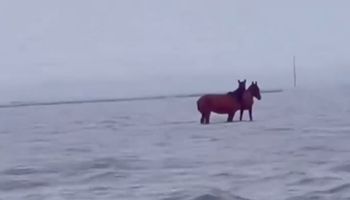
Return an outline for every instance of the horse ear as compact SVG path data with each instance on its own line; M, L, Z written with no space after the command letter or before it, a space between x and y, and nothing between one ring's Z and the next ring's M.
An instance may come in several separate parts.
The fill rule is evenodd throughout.
M241 83L240 79L239 81L238 79L238 83Z
M244 82L245 84L246 80L245 78L243 82Z
M257 85L257 81L255 81L255 85Z

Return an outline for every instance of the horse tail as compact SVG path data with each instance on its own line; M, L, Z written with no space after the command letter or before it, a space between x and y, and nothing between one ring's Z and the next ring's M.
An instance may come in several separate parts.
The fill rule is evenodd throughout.
M207 112L209 104L208 105L209 101L208 103L208 98L207 96L203 96L199 98L197 102L197 108L199 112L203 113Z
M200 106L202 98L201 97L198 101L197 99L197 109L200 113L201 111L201 106Z

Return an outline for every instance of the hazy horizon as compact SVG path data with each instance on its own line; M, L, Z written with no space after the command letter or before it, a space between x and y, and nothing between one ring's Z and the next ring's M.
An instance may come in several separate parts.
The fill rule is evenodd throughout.
M321 87L343 85L350 85L348 80L350 58L347 54L350 50L350 46L347 38L350 34L350 28L346 23L349 16L347 9L350 5L348 1L333 1L319 0L284 2L274 0L258 1L228 0L214 1L206 0L174 1L152 0L115 1L103 0L51 1L37 0L31 1L5 0L0 2L0 22L3 28L0 34L0 64L2 71L0 75L0 91L2 95L1 101L13 100L93 97L122 96L141 94L193 92L234 89L237 79L257 80L263 88L290 88L292 84L292 57L297 56L298 83L299 87Z

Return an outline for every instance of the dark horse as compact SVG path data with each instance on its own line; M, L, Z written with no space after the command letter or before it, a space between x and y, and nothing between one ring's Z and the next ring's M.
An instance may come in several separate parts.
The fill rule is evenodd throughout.
M244 110L248 110L249 112L250 121L253 121L252 113L252 109L254 102L254 97L258 99L259 100L261 100L261 96L259 87L258 86L257 82L252 82L250 86L248 88L244 93L242 98L240 110L240 121L242 121L243 116L243 112Z
M238 99L239 103L240 102L242 101L243 93L245 92L246 88L246 80L242 81L238 80L238 84L239 84L238 88L234 91L232 92L228 92L227 95L229 95L233 97Z
M210 116L211 112L219 114L228 114L227 122L232 122L235 114L237 110L241 110L240 120L242 120L243 110L249 110L250 116L250 120L252 120L252 107L254 102L253 97L254 97L260 100L261 98L260 90L256 82L252 82L252 83L247 90L245 90L242 96L242 102L240 103L239 99L235 96L227 94L211 94L205 95L199 98L197 102L197 106L198 110L201 114L201 121L200 119L201 124L209 124L210 120Z

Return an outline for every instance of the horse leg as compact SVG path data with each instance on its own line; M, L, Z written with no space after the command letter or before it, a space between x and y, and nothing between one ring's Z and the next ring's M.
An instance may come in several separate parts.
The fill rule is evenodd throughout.
M205 114L205 124L209 124L210 122L210 112L209 112Z
M203 124L205 123L205 117L203 113L201 113L201 116L200 123Z
M243 115L244 109L240 109L240 121L242 121L243 117Z
M230 113L229 112L227 122L232 122L234 117L235 112L234 114L234 112Z
M252 112L252 108L249 108L249 113L250 121L253 121Z

